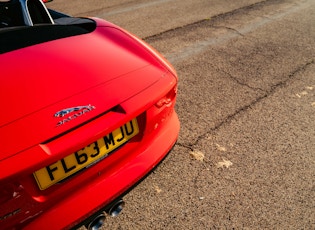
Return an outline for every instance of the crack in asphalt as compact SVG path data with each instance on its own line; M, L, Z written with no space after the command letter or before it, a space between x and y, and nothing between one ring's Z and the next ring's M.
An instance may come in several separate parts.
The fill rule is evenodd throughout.
M181 143L177 142L176 145L191 150L189 151L194 151L196 146L201 140L205 139L208 135L217 131L223 126L231 122L234 118L242 113L247 111L260 102L265 99L272 95L279 89L286 86L288 82L294 79L296 75L300 73L305 71L309 66L315 63L314 58L290 73L285 80L281 81L276 84L272 85L268 91L264 94L258 97L250 103L241 107L238 109L233 113L227 116L220 122L206 132L196 138L196 140L192 143L184 144L186 143Z
M242 86L244 86L254 91L261 91L267 93L267 91L258 87L254 87L246 83L241 81L228 72L223 69L217 68L213 65L211 63L210 66L218 72L221 72L228 76L228 78L232 80L238 84Z
M267 2L271 5L274 1L276 3L279 1L271 0L266 0L266 1L258 3L229 12L221 15L216 16L210 21L206 20L185 26L181 28L186 30L192 25L197 26L203 26L200 24L207 22L206 26L216 29L217 28L223 28L227 30L223 35L216 37L212 37L202 40L184 48L175 53L165 54L166 58L172 63L176 63L184 60L193 56L198 55L204 52L206 48L224 43L238 37L245 37L245 35L254 31L270 23L280 19L284 17L289 14L293 13L308 6L306 4L294 5L287 9L272 16L266 17L261 16L261 18L259 21L255 21L244 24L241 28L237 29L227 26L216 26L215 24L219 21L221 21L228 17L232 15L248 13L247 10L257 10L263 8ZM148 38L148 42L150 41Z
M239 31L231 27L225 26L218 26L212 25L211 27L213 28L222 29L222 28L227 30L230 31L231 31L238 35L242 37L246 36Z
M249 5L227 12L215 15L211 17L211 24L218 20L222 20L226 19L226 18L240 13L244 11L247 11L253 9L258 9L264 6L268 3L278 2L278 0L264 0L260 2L259 2ZM188 24L178 27L173 28L153 35L142 38L142 39L146 41L149 40L157 40L161 39L159 37L163 35L168 33L172 33L176 31L185 29L194 26L200 26L205 23L208 24L210 20L210 19L206 18L208 19L204 19Z
M104 17L113 15L120 14L132 11L143 8L148 7L154 6L162 3L166 3L171 1L173 0L154 0L156 1L152 1L139 4L133 6L129 6L124 8L121 8L116 10L112 10L112 11L96 15L98 16L96 17Z

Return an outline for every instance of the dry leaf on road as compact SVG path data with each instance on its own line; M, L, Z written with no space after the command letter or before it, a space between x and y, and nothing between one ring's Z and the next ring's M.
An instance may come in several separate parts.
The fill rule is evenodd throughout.
M162 188L161 190L157 185L154 185L154 187L157 193L161 193L162 192Z
M231 162L231 161L223 159L223 161L222 162L218 162L217 164L217 168L221 168L225 167L228 168L234 164Z
M194 158L199 161L203 161L204 157L205 157L203 153L199 151L194 151L190 152L190 155Z
M226 152L227 150L225 147L221 146L218 144L216 144L216 147L219 151Z

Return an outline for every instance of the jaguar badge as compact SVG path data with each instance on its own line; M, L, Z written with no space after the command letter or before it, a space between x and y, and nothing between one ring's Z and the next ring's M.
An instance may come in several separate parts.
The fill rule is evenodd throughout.
M57 123L57 127L58 126L62 125L89 112L95 109L95 106L89 105L85 105L87 106L80 106L68 108L64 109L59 111L54 114L54 117L65 117L64 119L63 119ZM68 116L66 117L64 116Z

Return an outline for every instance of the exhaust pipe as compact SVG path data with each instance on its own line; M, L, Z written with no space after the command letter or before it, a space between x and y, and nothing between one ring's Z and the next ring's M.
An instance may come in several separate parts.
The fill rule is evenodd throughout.
M88 230L97 230L101 228L104 225L106 217L104 212L97 216L87 225L85 225ZM125 203L123 200L119 200L115 202L114 202L110 208L106 211L107 214L113 217L114 217L118 216L121 212L125 205Z
M88 226L87 229L90 230L97 230L101 228L104 224L106 218L104 213L101 214L94 218Z
M110 208L106 211L110 216L114 217L118 216L121 212L125 205L125 202L122 200L118 200L118 201L114 203L111 207L112 208Z

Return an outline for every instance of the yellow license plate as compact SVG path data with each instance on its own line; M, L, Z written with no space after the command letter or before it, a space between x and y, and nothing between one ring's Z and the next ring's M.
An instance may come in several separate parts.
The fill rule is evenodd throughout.
M72 175L82 169L95 163L108 155L112 151L125 143L134 136L139 133L138 123L136 119L134 119L119 128L115 130L111 133L100 139L80 150L56 162L33 173L38 185L41 190L44 190L62 180Z

